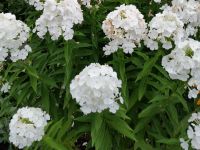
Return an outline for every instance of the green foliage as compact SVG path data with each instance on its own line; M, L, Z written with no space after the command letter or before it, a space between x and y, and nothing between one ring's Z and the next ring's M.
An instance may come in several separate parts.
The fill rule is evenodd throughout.
M25 61L19 61L15 63L7 62L4 67L3 77L12 83L12 88L9 94L0 96L0 142L4 143L8 143L8 126L11 116L15 113L17 108L28 106L41 107L50 114L51 120L46 129L46 134L42 141L35 143L28 149L35 150L39 149L46 150L74 150L85 149L90 150L94 149L99 150L180 150L179 138L184 136L187 122L188 115L195 109L195 104L187 99L186 92L184 83L170 80L169 76L160 65L162 56L167 52L161 50L153 52L147 49L143 46L139 48L131 55L126 55L119 51L111 56L105 57L102 50L107 41L101 29L101 25L107 14L117 6L124 3L136 5L144 15L148 22L151 18L148 16L149 12L156 14L162 4L158 4L145 0L105 0L102 4L89 10L83 7L84 11L84 23L75 27L75 35L73 40L66 42L61 38L57 41L51 41L48 34L42 41L36 34L32 34L29 41L33 51ZM111 65L118 74L123 83L122 90L122 95L125 102L115 116L106 111L101 114L91 114L86 116L81 113L79 107L71 97L69 90L69 85L74 76L80 72L85 66L95 62ZM12 13L25 22L33 29L35 21L39 16L40 12L35 11L33 7L29 6L22 0L6 0L0 3L0 11ZM82 146L83 142L88 142L87 146ZM165 0L163 4L170 1Z

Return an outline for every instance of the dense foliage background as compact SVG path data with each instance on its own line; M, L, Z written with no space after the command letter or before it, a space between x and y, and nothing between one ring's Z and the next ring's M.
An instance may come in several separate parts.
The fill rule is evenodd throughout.
M104 56L102 48L108 41L105 36L101 28L102 22L108 13L121 4L135 4L145 17L145 21L149 22L154 15L160 11L159 8L164 4L170 2L170 0L164 0L159 4L149 0L104 0L100 5L89 9L83 7L84 13L84 23L73 28L76 32L73 40L66 42L61 38L57 41L52 41L48 35L42 40L36 34L32 34L29 40L30 45L33 51L25 61L20 61L13 63L6 62L2 72L3 80L7 80L12 84L12 88L9 94L3 94L0 98L0 144L8 144L8 125L11 118L18 108L25 106L29 106L40 107L51 115L51 120L46 130L46 134L42 141L35 143L28 149L35 150L39 149L46 150L74 150L85 149L90 150L94 149L101 150L180 150L179 138L186 136L187 121L190 114L199 108L194 101L187 99L187 93L184 83L180 81L172 81L165 70L161 66L161 58L169 52L164 50L151 51L143 46L139 48L131 55L126 55L121 51L109 56ZM106 111L100 114L83 115L75 101L71 97L69 90L69 85L72 79L87 65L95 62L111 65L118 74L118 76L123 82L122 93L125 103L121 107L117 114L112 114ZM37 11L22 0L4 0L0 5L0 12L10 12L16 15L17 19L24 21L29 27L33 28L36 19L40 16L40 12ZM16 149L10 143L8 149Z

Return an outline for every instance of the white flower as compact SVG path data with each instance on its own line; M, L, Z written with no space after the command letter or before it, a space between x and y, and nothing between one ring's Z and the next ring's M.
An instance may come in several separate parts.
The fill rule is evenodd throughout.
M91 0L81 0L81 3L87 7L90 8L91 6Z
M196 90L196 96L194 93L193 98L197 98L197 95L200 93L198 92L197 91L200 91L200 70L199 63L197 67L196 65L197 68L192 69L191 72L191 77L188 82L188 84L191 88L192 89L195 91Z
M5 60L5 59L8 55L8 49L6 49L2 47L0 49L0 62L6 61Z
M91 2L91 0L81 0L82 5L84 5L88 8L91 8L92 7ZM96 2L99 4L100 4L102 0L93 0Z
M82 23L83 19L83 14L80 6L77 0L60 0L60 2L58 2L55 0L46 0L44 4L43 14L40 17L36 22L36 26L34 30L40 38L44 38L44 36L48 31L51 36L52 41L53 40L57 40L60 36L63 36L65 40L69 40L73 38L74 32L74 30L72 29L75 24L79 24Z
M70 91L72 96L81 107L81 109L84 114L88 114L92 112L99 112L99 113L108 108L110 112L115 113L119 109L119 105L117 102L119 99L122 104L123 100L121 94L119 90L120 89L122 84L121 79L120 81L117 77L116 71L115 73L112 68L107 65L102 65L93 63L88 66L78 75L73 79L70 85Z
M196 50L200 50L200 49L191 47L193 45L189 45L194 43L192 39L191 39L188 41L180 42L178 46L173 50L172 51L169 55L164 56L162 59L162 65L169 74L172 79L178 79L183 81L187 81L189 79L190 75L190 70L195 67L195 63L196 64L193 58L193 55ZM196 41L195 41L198 46L200 43Z
M157 50L158 48L158 44L154 44L159 42L161 43L163 48L166 49L171 49L172 47L172 42L176 43L175 44L179 42L183 39L184 35L183 22L179 19L175 13L164 11L163 13L159 13L152 19L148 25L149 27L148 37L145 38L145 42L146 46L152 50Z
M27 1L29 4L30 5L34 6L36 10L42 10L43 8L44 3L42 1L38 0L27 0Z
M188 98L190 99L193 98L197 98L197 96L199 92L198 90L194 88L192 89L189 88Z
M147 26L143 17L143 16L137 8L133 5L120 5L122 6L115 8L117 9L113 11L108 14L106 18L103 22L102 28L107 37L111 40L103 49L105 53L105 55L110 55L110 54L115 52L120 48L124 49L124 53L132 53L134 48L140 46L140 42L145 38L147 30Z
M189 146L188 142L186 141L182 138L180 138L181 147L185 150L188 150Z
M9 82L7 82L3 84L0 91L3 93L8 93L11 88L11 84L10 86Z
M188 150L189 146L189 144L187 143L191 142L191 147L194 149L200 149L200 112L196 113L193 113L191 117L190 117L188 121L189 125L187 132L187 135L189 140L187 142L183 140L185 139L180 139L181 145L181 146L184 150Z
M87 144L89 143L85 142L81 145L83 146L87 146Z
M162 1L160 0L154 0L154 2L159 3Z
M47 124L47 121L50 120L50 116L39 108L29 107L24 107L20 109L18 109L17 113L13 116L10 122L9 127L10 130L9 137L10 142L20 149L31 146L32 143L36 141L40 141L44 135L44 128Z
M1 62L5 61L8 56L10 56L10 59L14 62L16 62L18 60L25 60L28 55L28 54L31 50L30 46L26 45L27 40L29 37L29 33L30 29L29 28L26 24L21 21L18 20L17 21L15 16L9 13L1 13L0 16L0 60Z

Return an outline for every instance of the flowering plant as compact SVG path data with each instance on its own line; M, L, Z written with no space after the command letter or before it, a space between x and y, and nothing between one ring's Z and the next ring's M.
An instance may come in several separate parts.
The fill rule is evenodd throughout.
M0 142L0 149L51 150L134 150L181 150L200 149L200 33L200 0L194 0L107 0L4 0L0 5Z

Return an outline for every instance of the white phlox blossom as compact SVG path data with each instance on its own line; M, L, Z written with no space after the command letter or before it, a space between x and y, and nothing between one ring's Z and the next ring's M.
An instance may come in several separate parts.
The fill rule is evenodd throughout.
M28 0L26 1L30 4L28 5L34 6L36 10L42 10L43 8L44 2L40 0Z
M190 146L194 149L199 150L200 148L200 112L196 113L193 113L191 117L190 117L188 121L189 125L187 130L187 134L188 140L185 141L182 137L180 140L181 144L181 146L184 150L188 150Z
M161 3L161 0L154 0L155 3Z
M118 7L113 11L108 14L106 18L103 22L102 28L107 38L111 40L103 49L105 53L105 55L109 55L112 53L116 52L119 48L123 48L124 53L129 53L131 54L136 47L140 46L141 39L142 41L146 35L147 29L147 24L146 24L142 14L141 13L134 5L122 5Z
M170 6L166 5L162 7L163 10L168 12L170 11L176 14L177 14L178 18L185 24L186 28L185 32L186 36L195 36L197 32L197 27L200 27L200 1L198 0L172 0L172 5Z
M200 90L200 46L200 42L196 41L192 39L189 39L179 43L176 47L170 54L163 57L162 61L162 65L167 72L168 72L170 77L173 79L177 79L183 81L187 81L189 86L189 92L188 97L191 98L196 98Z
M24 107L19 109L18 109L17 113L13 116L10 122L9 127L10 131L9 136L9 141L14 144L14 145L20 149L31 146L32 143L36 141L40 141L44 135L45 133L44 129L47 124L47 121L50 120L50 116L39 108L29 107Z
M191 95L187 97L192 98L197 98L198 95L200 91L200 64L197 64L199 65L195 68L191 70L191 77L188 82L189 87L190 85L189 91L189 95Z
M184 36L184 31L183 26L184 26L183 22L179 19L175 13L164 11L163 13L159 13L154 17L152 19L148 25L149 26L149 30L148 35L145 39L145 45L152 50L157 50L158 48L158 44L161 43L162 47L165 49L170 49L173 47L173 43L176 44L181 41Z
M10 86L9 82L5 82L7 83L2 84L0 91L3 93L8 93L11 88L11 84Z
M81 111L85 114L88 114L92 112L99 112L99 113L108 108L110 112L115 113L119 108L119 104L116 102L119 101L123 104L123 100L121 96L120 89L122 85L122 81L117 78L117 73L113 71L112 67L111 67L107 65L102 65L94 63L93 63L88 66L84 68L82 72L73 79L70 85L70 91L72 96L81 107Z
M16 16L9 13L0 13L0 62L6 61L7 56L8 57L14 62L15 62L18 60L25 60L27 57L29 52L31 52L31 48L30 46L26 44L27 40L29 37L29 33L30 29L26 24L19 20L16 20Z
M189 145L187 140L186 142L183 138L180 138L180 145L182 149L187 150L189 149Z
M91 2L91 0L81 0L82 5L84 5L88 8L91 8L92 7Z
M91 4L92 0L85 0L81 0L81 4L86 6L87 8L91 8L93 6ZM102 0L93 0L94 1L98 4L100 4Z
M189 87L188 97L189 99L196 98L197 98L197 97L199 93L199 91L194 87L190 88Z
M83 19L83 14L80 5L77 1L78 0L61 0L58 2L55 0L46 0L44 4L43 14L36 20L36 26L34 30L32 31L37 32L37 34L40 38L44 38L44 36L48 31L51 36L52 41L53 40L57 40L60 36L63 36L65 40L69 40L73 38L74 32L73 27L75 24L79 24L82 23Z

